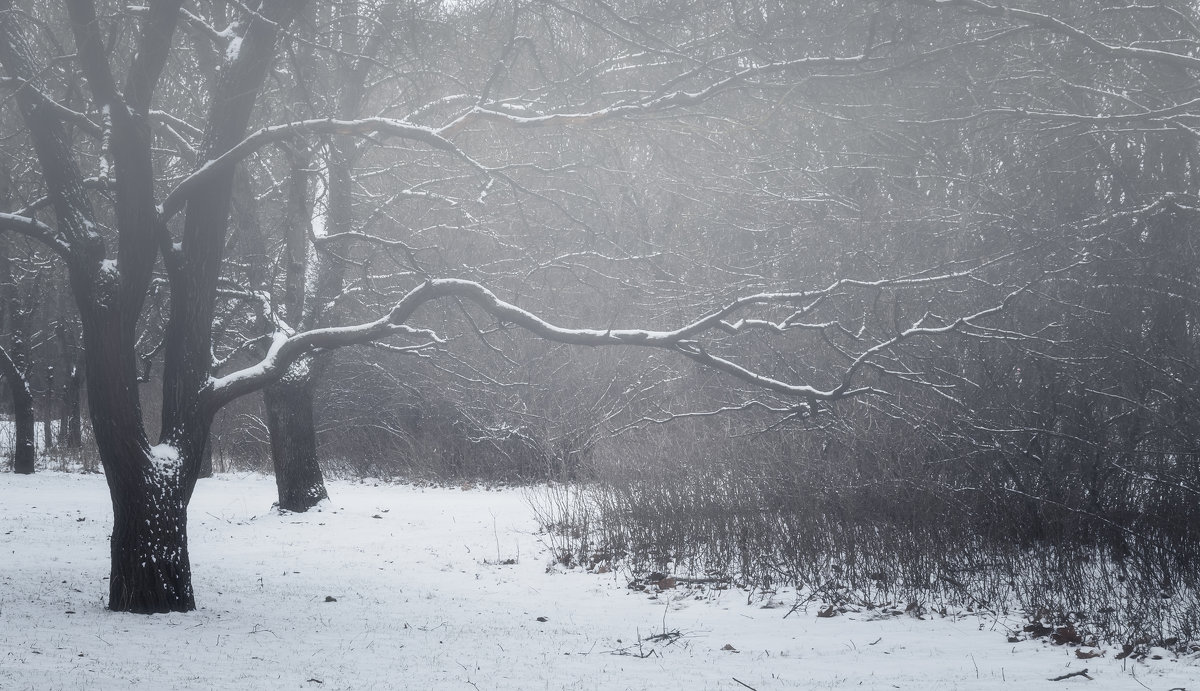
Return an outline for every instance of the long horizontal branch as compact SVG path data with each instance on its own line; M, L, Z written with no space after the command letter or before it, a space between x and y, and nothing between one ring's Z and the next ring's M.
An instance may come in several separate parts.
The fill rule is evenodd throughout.
M699 104L753 77L792 69L833 67L842 68L859 66L867 60L866 54L846 57L814 57L763 64L742 69L697 91L678 90L634 102L618 104L593 111L552 113L540 115L526 116L482 106L473 107L436 131L439 135L449 137L477 121L487 120L522 128L584 124L631 115L650 113Z
M668 330L568 328L557 325L502 299L477 282L457 279L432 279L409 291L382 319L353 326L319 329L291 335L278 331L265 357L255 365L208 382L212 402L216 408L235 398L258 389L279 378L294 360L316 349L329 349L370 342L400 333L430 337L431 333L406 326L410 318L425 304L442 299L468 300L502 324L513 324L538 337L563 344L585 346L634 346L669 350L757 387L783 395L813 401L831 401L877 391L873 388L852 386L854 375L877 353L912 337L952 331L1002 309L1003 305L987 309L942 327L916 326L867 350L846 368L836 386L826 389L778 380L709 353L694 339L706 331L736 329L724 318L749 305L790 303L833 292L845 286L870 287L925 284L971 274L967 273L874 282L851 280L837 281L820 290L790 293L762 293L743 297L679 328Z

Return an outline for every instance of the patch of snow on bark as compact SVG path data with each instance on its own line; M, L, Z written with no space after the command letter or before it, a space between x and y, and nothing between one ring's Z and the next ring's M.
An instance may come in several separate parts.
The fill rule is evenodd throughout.
M243 40L241 36L234 36L231 39L226 49L225 56L224 55L226 63L231 64L237 60Z
M149 459L157 476L165 479L177 476L182 465L182 461L179 449L170 444L164 443L150 447Z

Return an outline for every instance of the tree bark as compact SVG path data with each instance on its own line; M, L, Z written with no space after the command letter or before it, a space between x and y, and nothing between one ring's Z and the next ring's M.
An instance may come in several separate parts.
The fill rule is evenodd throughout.
M35 427L34 398L30 393L24 380L11 379L10 388L14 410L14 419L15 431L13 456L14 472L20 474L31 474L35 472L36 451L35 446Z
M7 237L0 234L0 324L12 330L10 346L0 348L0 375L8 380L14 415L14 437L13 460L14 472L21 474L32 474L36 468L34 400L30 390L26 368L28 360L28 346L23 335L26 329L25 316L14 278L11 263L11 249ZM7 211L11 203L11 181L8 170L0 171L0 208Z
M317 457L313 402L316 379L311 370L313 363L307 358L293 366L287 375L277 382L264 388L263 394L272 452L272 458L278 493L278 506L281 510L304 512L328 497Z
M27 378L7 351L0 347L0 370L8 381L14 413L14 434L13 467L15 474L34 474L36 457L35 442L35 423L34 398L29 389Z
M183 612L195 609L186 536L186 511L187 497L177 472L169 465L151 459L145 471L128 479L109 479L115 518L111 543L111 561L109 609L148 614L174 611Z
M64 388L64 424L60 434L63 440L63 444L66 448L77 449L82 447L82 426L81 401L82 379L82 362L72 363Z
M204 447L200 461L199 478L211 478L214 473L212 450L211 435Z
M54 397L54 370L53 366L48 366L46 374L46 385L42 423L43 429L43 449L49 449L54 446L53 421Z

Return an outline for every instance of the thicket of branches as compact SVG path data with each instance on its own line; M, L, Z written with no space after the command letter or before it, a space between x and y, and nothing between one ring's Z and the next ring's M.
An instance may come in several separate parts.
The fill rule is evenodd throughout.
M879 362L880 387L893 393L837 405L833 414L790 424L752 414L657 426L669 413L634 414L636 429L597 451L594 486L561 512L575 540L570 558L586 564L624 554L646 569L669 565L726 573L768 587L781 582L805 584L830 596L880 602L901 599L996 607L1015 598L1032 615L1131 643L1144 640L1186 645L1200 626L1197 532L1200 527L1200 428L1197 424L1196 139L1193 113L1197 89L1195 9L1183 4L1144 6L1014 4L1010 7L965 1L908 4L890 34L915 53L955 33L954 60L912 59L922 67L862 75L871 89L862 103L841 87L827 103L806 92L794 109L816 109L827 128L775 149L760 191L786 190L787 174L811 170L814 155L846 181L828 207L808 201L782 222L821 229L825 240L785 247L784 253L805 258L804 273L912 269L932 262L1016 252L1017 261L1004 267L1005 283L1022 287L992 331L921 342ZM933 302L882 293L866 313L906 323ZM939 295L937 300L974 304L987 290ZM672 411L705 408L690 394L671 399ZM789 366L807 361L805 353L781 352Z

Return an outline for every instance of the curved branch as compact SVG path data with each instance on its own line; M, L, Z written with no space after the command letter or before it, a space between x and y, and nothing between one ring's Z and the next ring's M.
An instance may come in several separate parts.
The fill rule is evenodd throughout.
M901 342L917 336L949 332L1003 309L1020 290L1009 295L1003 303L940 327L915 326L866 350L849 364L835 387L827 389L781 381L706 352L693 338L705 332L734 328L723 318L749 305L785 303L827 294L845 286L916 285L961 276L952 274L939 277L873 282L842 279L819 291L788 293L763 293L746 296L674 330L566 328L552 323L524 309L503 300L478 282L456 279L432 279L408 292L384 318L360 325L312 330L292 335L278 331L266 356L257 365L208 381L208 392L212 406L218 407L235 398L258 389L281 377L293 361L312 351L366 343L400 333L420 334L441 343L438 337L405 324L424 304L446 298L470 301L502 324L513 324L538 337L563 344L585 346L634 346L669 350L755 386L778 394L807 399L810 408L818 401L830 401L879 391L868 386L852 387L853 378L875 355Z
M10 213L0 213L0 232L13 232L39 241L64 259L68 258L69 250L69 245L59 237L51 227L32 218Z

